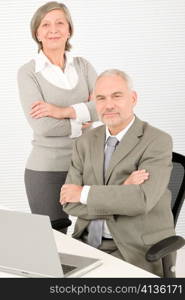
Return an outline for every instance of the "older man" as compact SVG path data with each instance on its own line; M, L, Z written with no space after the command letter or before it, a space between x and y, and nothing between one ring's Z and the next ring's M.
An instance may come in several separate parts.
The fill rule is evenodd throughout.
M172 165L171 161L172 149L172 140L168 134L142 121L134 115L134 110L137 100L137 94L132 88L132 84L128 75L119 70L107 70L98 76L94 90L94 97L99 118L105 124L94 129L78 139L75 143L72 160L66 183L62 188L60 202L64 205L64 209L69 215L78 216L73 236L97 248L156 274L162 277L162 266L161 261L156 263L148 263L145 259L145 253L150 246L163 238L174 234L174 227L170 204L171 198L168 186Z

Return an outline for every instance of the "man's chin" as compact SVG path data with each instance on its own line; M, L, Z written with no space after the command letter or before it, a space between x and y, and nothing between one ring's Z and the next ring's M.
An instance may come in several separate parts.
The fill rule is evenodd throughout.
M104 118L103 119L102 121L105 125L113 127L116 126L120 125L121 123L121 121Z

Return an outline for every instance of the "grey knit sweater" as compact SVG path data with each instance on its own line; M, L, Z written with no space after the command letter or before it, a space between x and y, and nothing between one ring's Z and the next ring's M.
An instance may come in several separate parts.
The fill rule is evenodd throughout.
M41 73L35 73L35 61L32 60L20 68L18 72L18 84L21 103L25 114L28 121L33 130L33 140L32 142L33 148L26 165L26 168L39 171L67 171L70 163L73 143L74 139L69 138L71 131L71 127L69 119L60 120L48 117L44 117L39 119L34 119L30 117L29 113L31 110L31 106L33 102L42 100L48 103L54 104L58 106L69 106L73 104L84 102L88 107L92 121L96 121L97 117L94 103L92 101L88 101L89 94L91 93L97 76L95 71L88 61L80 57L75 57L74 60L75 67L78 74L78 82L74 88L70 89L63 89L56 86L46 80Z

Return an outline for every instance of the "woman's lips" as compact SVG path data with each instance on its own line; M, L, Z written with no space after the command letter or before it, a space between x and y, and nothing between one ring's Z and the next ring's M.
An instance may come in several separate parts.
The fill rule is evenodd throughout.
M59 37L51 37L53 38L49 38L49 40L59 40L61 38Z

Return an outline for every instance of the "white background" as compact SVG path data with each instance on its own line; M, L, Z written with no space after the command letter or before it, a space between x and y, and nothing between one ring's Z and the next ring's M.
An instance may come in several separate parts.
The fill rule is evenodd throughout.
M149 122L153 125L166 131L172 135L174 143L174 151L179 152L185 155L185 123L184 119L185 107L185 0L69 0L63 2L67 5L71 12L74 23L75 33L72 41L74 54L88 59L94 66L98 73L108 68L119 68L129 73L134 81L139 97L136 113L140 118ZM3 0L0 3L0 35L1 39L0 54L0 122L1 141L0 150L0 204L16 210L29 211L23 181L24 166L31 147L31 141L32 133L26 121L21 108L18 95L16 79L18 68L33 57L36 53L37 49L36 43L32 40L29 28L30 20L36 9L47 1ZM178 233L185 235L185 206L179 218L177 229Z

